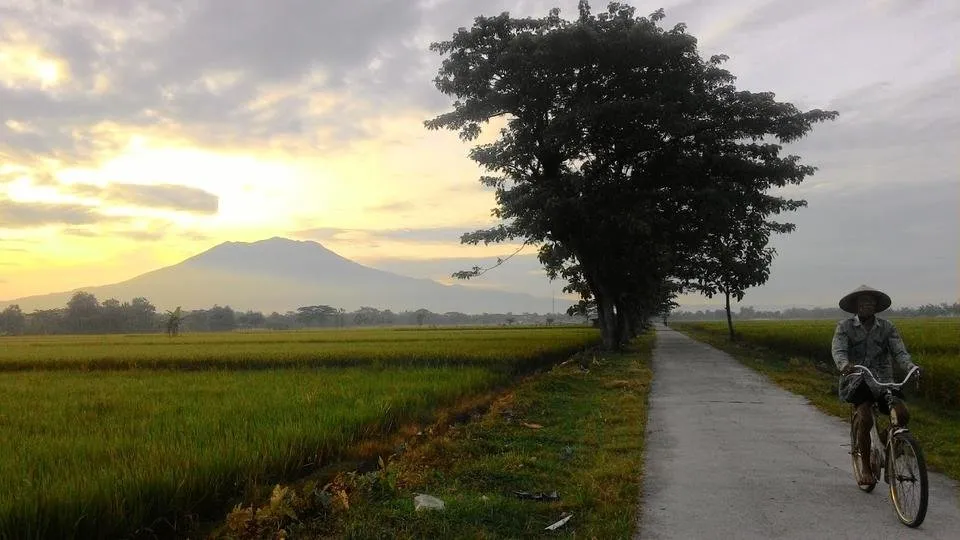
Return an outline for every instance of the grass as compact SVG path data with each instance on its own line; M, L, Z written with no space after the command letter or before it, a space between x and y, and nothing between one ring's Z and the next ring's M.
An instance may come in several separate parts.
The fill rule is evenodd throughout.
M796 324L772 321L741 323L735 328L746 327L739 341L732 343L727 339L725 326L708 323L671 323L671 327L727 352L746 365L765 375L776 384L790 391L805 397L820 410L844 420L849 419L849 405L839 400L837 393L838 377L814 366L815 359L797 353L797 348L786 345L796 337L785 337L781 342L769 338L762 340L752 337L758 334L769 336L780 335L795 336ZM912 385L907 385L905 392L911 417L910 428L922 445L929 465L955 479L960 481L960 408L948 407L917 394ZM911 346L910 336L922 323L904 326L902 331L909 350ZM930 384L933 376L928 371L920 387ZM806 343L805 347L813 348L823 346ZM927 363L917 358L917 362L927 368ZM833 330L826 337L828 345ZM960 334L956 334L954 339L960 339Z
M0 538L105 538L191 528L191 522L224 512L239 499L255 497L274 482L295 479L343 457L362 441L383 437L405 422L425 421L450 404L510 382L515 373L556 362L597 341L596 330L572 328L502 332L495 330L457 332L381 331L305 332L261 335L235 334L188 336L172 340L161 336L23 338L5 339L0 350L10 360L12 348L45 350L31 370L0 372L0 439L5 442L0 458ZM354 367L314 369L301 366L310 360L284 361L286 351L307 360L333 349ZM114 348L125 370L96 370L86 361ZM196 371L197 357L212 358L229 367ZM452 351L447 365L445 351L465 350L472 362L464 363ZM158 358L170 359L166 370L147 369ZM71 369L46 369L60 363L71 365ZM238 361L234 350L247 355Z
M824 362L833 362L830 353L830 344L837 322L833 320L791 320L789 321L735 321L734 326L736 333L748 341L778 349L787 349ZM960 356L960 318L908 318L906 319L892 319L904 339L909 351L913 354L928 355L945 355ZM726 327L726 322L705 322L703 323L676 323L685 327L695 327L713 330Z
M56 336L0 337L0 371L67 370L133 370L137 369L222 370L274 369L284 367L341 367L394 366L398 367L481 366L518 372L552 360L559 348L572 353L597 336L597 330L580 327L542 327L519 329L470 329L448 330L410 329L357 329L281 332L194 334L171 338L162 335Z
M483 390L503 379L487 369L448 369L371 371L360 370L316 371L294 370L257 372L73 374L67 373L34 373L0 379L0 408L4 411L0 437L9 445L0 459L0 529L27 538L73 529L77 537L109 537L130 532L130 524L194 514L258 483L293 474L313 463L335 458L338 451L360 439L387 431L400 421L419 418L455 398Z
M526 380L498 398L488 410L471 422L451 426L441 424L412 437L381 469L361 475L342 475L322 488L321 483L309 482L300 486L278 486L273 498L254 513L253 508L237 508L217 537L230 538L272 538L279 533L294 537L367 538L534 538L538 537L631 538L636 530L647 412L647 396L652 375L649 366L654 334L642 336L627 354L606 356L584 371L573 361ZM414 496L421 493L438 497L446 503L443 511L414 512ZM560 495L556 502L521 499L516 492L553 493ZM569 513L574 517L556 532L543 529Z
M928 319L902 319L894 321L915 363L923 367L925 373L924 382L920 389L920 395L933 403L952 409L960 409L960 318L932 318ZM830 345L837 321L816 320L812 321L742 321L735 324L736 334L745 342L811 360L816 363L829 367L833 366ZM725 323L707 322L703 323L675 323L678 328L696 329L713 334L725 329Z

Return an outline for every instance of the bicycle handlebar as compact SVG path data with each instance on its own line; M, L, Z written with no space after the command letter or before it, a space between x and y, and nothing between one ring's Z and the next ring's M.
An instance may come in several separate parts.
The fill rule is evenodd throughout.
M899 383L880 383L869 369L861 365L855 365L853 367L870 376L874 383L882 387L889 387L898 389L908 382L915 372L919 371L920 367L915 366L909 371L903 381Z

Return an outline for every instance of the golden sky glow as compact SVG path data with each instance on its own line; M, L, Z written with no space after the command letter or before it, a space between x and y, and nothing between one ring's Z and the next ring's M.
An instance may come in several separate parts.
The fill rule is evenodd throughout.
M75 204L91 207L103 215L118 218L116 224L107 221L84 225L64 225L0 230L10 245L29 245L29 251L4 251L0 245L0 298L10 298L118 281L183 259L223 241L252 241L314 229L331 228L353 231L329 236L323 245L360 263L385 257L428 259L451 257L495 257L508 252L516 246L462 246L452 232L448 242L378 239L377 230L462 227L464 232L492 223L489 212L493 205L492 193L481 190L477 180L480 170L464 156L468 148L452 133L426 131L421 122L431 115L426 111L411 111L395 117L366 120L366 127L380 135L328 152L312 152L306 144L300 152L240 145L233 149L214 144L207 148L174 125L147 128L102 121L88 129L97 142L92 159L79 166L32 167L30 163L5 162L0 172L9 178L3 193L11 201L23 203ZM107 187L117 182L147 186L173 183L205 191L218 197L217 213L208 215L126 205L72 192L75 186ZM320 94L311 97L311 108L328 109L344 99ZM264 106L285 93L275 87L251 105L251 109ZM19 121L9 121L11 130L26 132L29 126ZM57 181L53 185L36 181L45 172ZM211 79L211 86L230 77ZM144 242L151 233L158 241Z
M38 87L44 89L52 89L69 79L69 67L65 61L47 54L38 47L26 43L4 42L0 55L0 83L10 87Z
M100 161L82 168L65 168L52 172L60 186L36 185L26 173L5 187L8 199L19 202L73 203L96 206L102 214L133 219L120 224L98 223L86 228L94 237L71 236L70 227L3 231L4 238L31 240L31 257L18 256L14 268L0 268L7 281L0 283L0 298L20 296L131 277L162 264L169 264L225 240L251 241L319 227L368 230L464 226L464 232L488 222L493 195L473 188L478 173L469 161L451 156L464 152L455 136L432 133L402 146L377 140L364 142L342 154L325 157L297 157L269 152L207 150L160 136L140 136L133 130L113 126L100 129L104 136L129 141L115 153L107 153ZM202 189L220 198L216 215L203 215L107 203L71 194L67 188L80 184L104 187L115 181L145 185L175 183ZM324 242L327 247L349 258L365 260L383 256L422 258L498 255L510 248L502 246L489 248L458 246L454 236L446 243L378 241L373 234L352 233ZM150 231L151 219L155 219L165 238L144 249L138 239L112 233L134 230ZM391 137L407 136L400 121L383 126L388 142ZM49 271L30 277L39 263L69 271ZM109 265L118 257L125 259L123 265ZM125 257L128 253L138 254L132 261Z

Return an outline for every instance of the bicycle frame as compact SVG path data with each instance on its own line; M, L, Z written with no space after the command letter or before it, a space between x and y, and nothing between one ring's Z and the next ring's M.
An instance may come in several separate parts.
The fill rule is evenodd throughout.
M906 375L903 381L899 383L883 383L879 382L870 370L864 366L858 365L853 367L864 375L869 376L875 385L881 387L884 391L884 398L889 400L892 390L899 390L912 378L913 374L919 371L919 367L914 366ZM910 430L905 426L900 426L895 411L890 408L891 426L897 425L897 430L890 432L890 436ZM874 414L873 431L876 432L876 419ZM879 442L878 439L871 438L873 443ZM878 407L875 401L873 411Z
M872 426L870 431L871 445L871 469L874 476L879 482L879 476L882 469L885 483L889 484L889 471L886 466L887 458L895 436L901 433L909 432L908 428L898 425L891 419L884 430L887 434L885 444L880 438L877 418L880 411L877 403L874 403L870 410ZM890 413L895 413L892 409Z
M883 431L887 436L885 442L881 442L878 424L879 400L875 398L869 410L872 422L870 433L871 449L868 459L874 482L868 484L859 482L862 476L862 470L859 464L862 458L857 447L857 438L851 423L851 452L860 490L870 493L880 478L880 473L882 469L884 481L889 485L891 501L900 521L909 527L918 527L925 518L928 501L928 480L923 452L905 424L909 421L909 417L898 418L898 408L894 402L893 390L898 389L908 382L919 369L915 367L909 371L901 383L880 383L869 369L863 366L854 366L866 377L871 377L869 381L865 379L872 392L879 386L883 398L889 406L890 419L888 424ZM904 504L912 498L903 499L903 486L908 483L919 487L918 509L914 512L907 511ZM894 454L895 448L902 452L908 449L913 455L915 468L909 465L905 471L894 463L899 461L900 453ZM853 409L851 409L851 420L853 420Z

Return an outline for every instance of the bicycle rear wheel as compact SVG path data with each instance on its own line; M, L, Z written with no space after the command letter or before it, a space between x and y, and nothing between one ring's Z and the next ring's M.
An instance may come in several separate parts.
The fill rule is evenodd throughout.
M918 443L910 434L905 432L895 435L889 446L887 469L889 478L891 500L899 520L909 527L917 527L923 522L927 510L928 498L928 478L924 455Z

